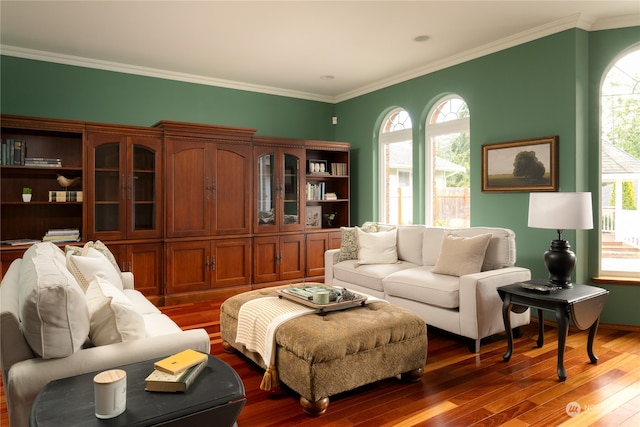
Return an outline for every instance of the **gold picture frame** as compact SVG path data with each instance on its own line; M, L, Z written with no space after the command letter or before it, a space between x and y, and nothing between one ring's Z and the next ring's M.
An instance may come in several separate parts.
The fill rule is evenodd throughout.
M486 144L482 146L482 192L527 192L558 191L558 148L559 138L557 135L545 137L492 144Z

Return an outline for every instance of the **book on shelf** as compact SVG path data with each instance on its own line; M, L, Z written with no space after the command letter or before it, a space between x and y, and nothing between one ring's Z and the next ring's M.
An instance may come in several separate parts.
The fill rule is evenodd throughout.
M185 350L158 361L154 363L154 369L170 374L175 375L180 373L198 364L208 360L208 355L191 349Z
M30 239L14 239L10 240L5 240L1 241L2 244L7 245L14 246L29 245L40 242L40 240Z
M340 176L347 176L348 172L347 163L331 163L331 175Z
M53 190L49 192L49 202L83 202L83 193L81 190L77 190L57 191Z
M325 200L337 200L337 194L334 192L328 192L330 193L325 193Z
M44 167L62 167L62 162L60 158L54 158L32 157L26 157L24 164L25 166Z
M75 242L80 241L80 230L76 228L72 228L68 229L50 229L45 235L41 241L48 242Z
M24 165L25 161L26 151L26 141L11 138L7 138L1 142L0 149L0 160L3 165Z
M208 364L208 359L197 364L178 374L174 375L156 369L144 379L146 383L145 390L147 391L166 392L185 392L195 380Z

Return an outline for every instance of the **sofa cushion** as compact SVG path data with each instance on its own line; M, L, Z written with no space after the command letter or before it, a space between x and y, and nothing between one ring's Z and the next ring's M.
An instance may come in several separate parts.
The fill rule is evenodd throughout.
M123 287L121 275L118 269L99 251L91 247L84 250L82 255L75 255L69 251L67 254L67 265L69 269L73 274L86 292L90 283L96 276L104 279L122 291Z
M90 316L91 327L89 336L93 344L98 346L121 342L135 341L146 337L145 323L141 315L136 311L134 306L121 290L97 275L90 283L86 293L87 304Z
M69 245L65 246L65 252L67 255L70 251L74 255L86 255L89 248L93 248L102 254L114 267L117 272L121 275L120 267L117 262L113 254L104 243L99 240L94 241L96 242L91 241L87 242L83 247L73 246Z
M453 231L454 235L462 237L471 237L488 233L492 236L487 249L482 267L482 271L486 271L509 267L514 267L516 260L516 249L515 234L512 230L503 228L483 227L474 227L466 229L460 229Z
M446 232L446 228L426 227L423 233L422 260L422 265L427 266L433 266L436 264L440 251L442 245L442 241Z
M398 227L397 234L397 249L398 259L408 261L417 265L423 265L423 234L425 230L425 227L421 225L403 225Z
M396 263L398 260L396 245L397 241L397 230L395 229L373 233L368 233L357 227L356 228L358 243L358 264L383 264Z
M19 304L21 325L25 339L35 354L45 359L67 357L79 350L85 342L89 332L89 315L83 291L71 273L67 269L64 262L64 252L51 242L33 244L24 254L20 272Z
M354 260L358 258L358 241L355 227L341 227L341 243L338 261ZM364 222L361 229L366 232L377 232L377 224L370 222Z
M450 309L458 308L459 304L459 298L460 278L453 276L436 274L431 271L432 267L428 266L424 266L404 270L393 273L383 279L384 290L387 295L416 301L418 302Z
M382 264L358 265L357 261L353 260L349 260L337 263L333 266L334 278L347 283L351 283L368 289L372 289L380 292L384 291L382 279L392 273L409 268L417 267L416 265L402 260L392 264Z
M458 237L448 233L443 240L440 254L436 263L432 271L435 273L456 276L461 276L480 272L488 245L491 238L491 234L483 234L472 237Z

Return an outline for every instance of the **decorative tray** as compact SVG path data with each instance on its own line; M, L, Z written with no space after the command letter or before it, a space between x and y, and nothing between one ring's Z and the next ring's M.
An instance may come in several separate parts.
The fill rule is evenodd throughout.
M350 291L345 288L336 288L320 284L308 284L293 285L277 291L280 298L285 298L317 310L318 314L360 306L365 304L367 297ZM329 304L319 304L313 301L313 295L317 292L323 292L321 291L329 292Z

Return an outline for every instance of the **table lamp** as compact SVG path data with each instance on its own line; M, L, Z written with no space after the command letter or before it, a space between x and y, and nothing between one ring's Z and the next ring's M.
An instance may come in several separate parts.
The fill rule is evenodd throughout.
M556 229L558 234L557 240L551 240L550 249L544 253L545 264L549 272L549 285L564 288L572 287L571 275L575 266L576 256L570 249L568 241L562 239L562 232L567 229L593 229L591 192L552 192L548 193L538 192L530 193L528 217L528 226L533 228Z

